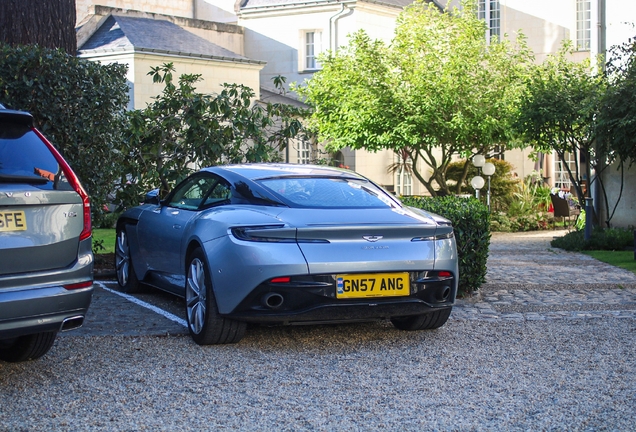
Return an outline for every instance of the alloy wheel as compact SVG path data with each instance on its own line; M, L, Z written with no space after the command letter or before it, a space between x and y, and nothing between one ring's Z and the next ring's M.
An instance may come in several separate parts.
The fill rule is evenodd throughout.
M116 246L115 250L116 254L116 272L119 285L124 287L128 283L130 270L130 251L128 243L128 239L125 230L120 230L117 236Z
M189 325L194 334L198 334L202 331L205 323L207 304L207 289L205 279L205 266L199 258L194 258L191 262L189 266L186 285L186 309Z

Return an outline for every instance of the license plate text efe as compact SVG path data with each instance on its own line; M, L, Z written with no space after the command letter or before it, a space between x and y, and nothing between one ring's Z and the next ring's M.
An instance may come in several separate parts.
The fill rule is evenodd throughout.
M27 229L26 217L24 211L0 211L0 231L23 231Z
M410 294L410 289L409 272L402 273L362 274L353 274L337 275L336 282L336 298L356 298L381 297L406 296Z

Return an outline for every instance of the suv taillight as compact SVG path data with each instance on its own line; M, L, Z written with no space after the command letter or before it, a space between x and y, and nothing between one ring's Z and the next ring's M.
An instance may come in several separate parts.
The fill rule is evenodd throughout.
M74 172L59 152L37 129L33 128L33 130L36 134L45 144L51 152L62 169L67 180L73 188L81 197L83 205L83 228L80 234L80 241L90 237L92 232L90 201L88 195L82 186Z

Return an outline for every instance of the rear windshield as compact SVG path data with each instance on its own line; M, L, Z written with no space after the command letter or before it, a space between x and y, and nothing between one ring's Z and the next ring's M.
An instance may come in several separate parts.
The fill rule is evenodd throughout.
M262 179L259 183L281 197L287 202L295 206L321 208L375 208L398 207L398 205L386 192L367 181L354 179L311 177L288 177L284 178Z
M0 121L0 183L27 183L45 190L73 190L57 161L43 141L27 126L4 121Z

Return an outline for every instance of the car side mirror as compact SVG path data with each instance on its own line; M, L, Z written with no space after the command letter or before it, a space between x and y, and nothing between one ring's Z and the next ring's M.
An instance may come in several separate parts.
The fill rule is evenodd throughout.
M145 196L143 202L145 204L152 204L157 205L161 204L161 202L159 198L159 189L155 189L153 190L148 192Z

